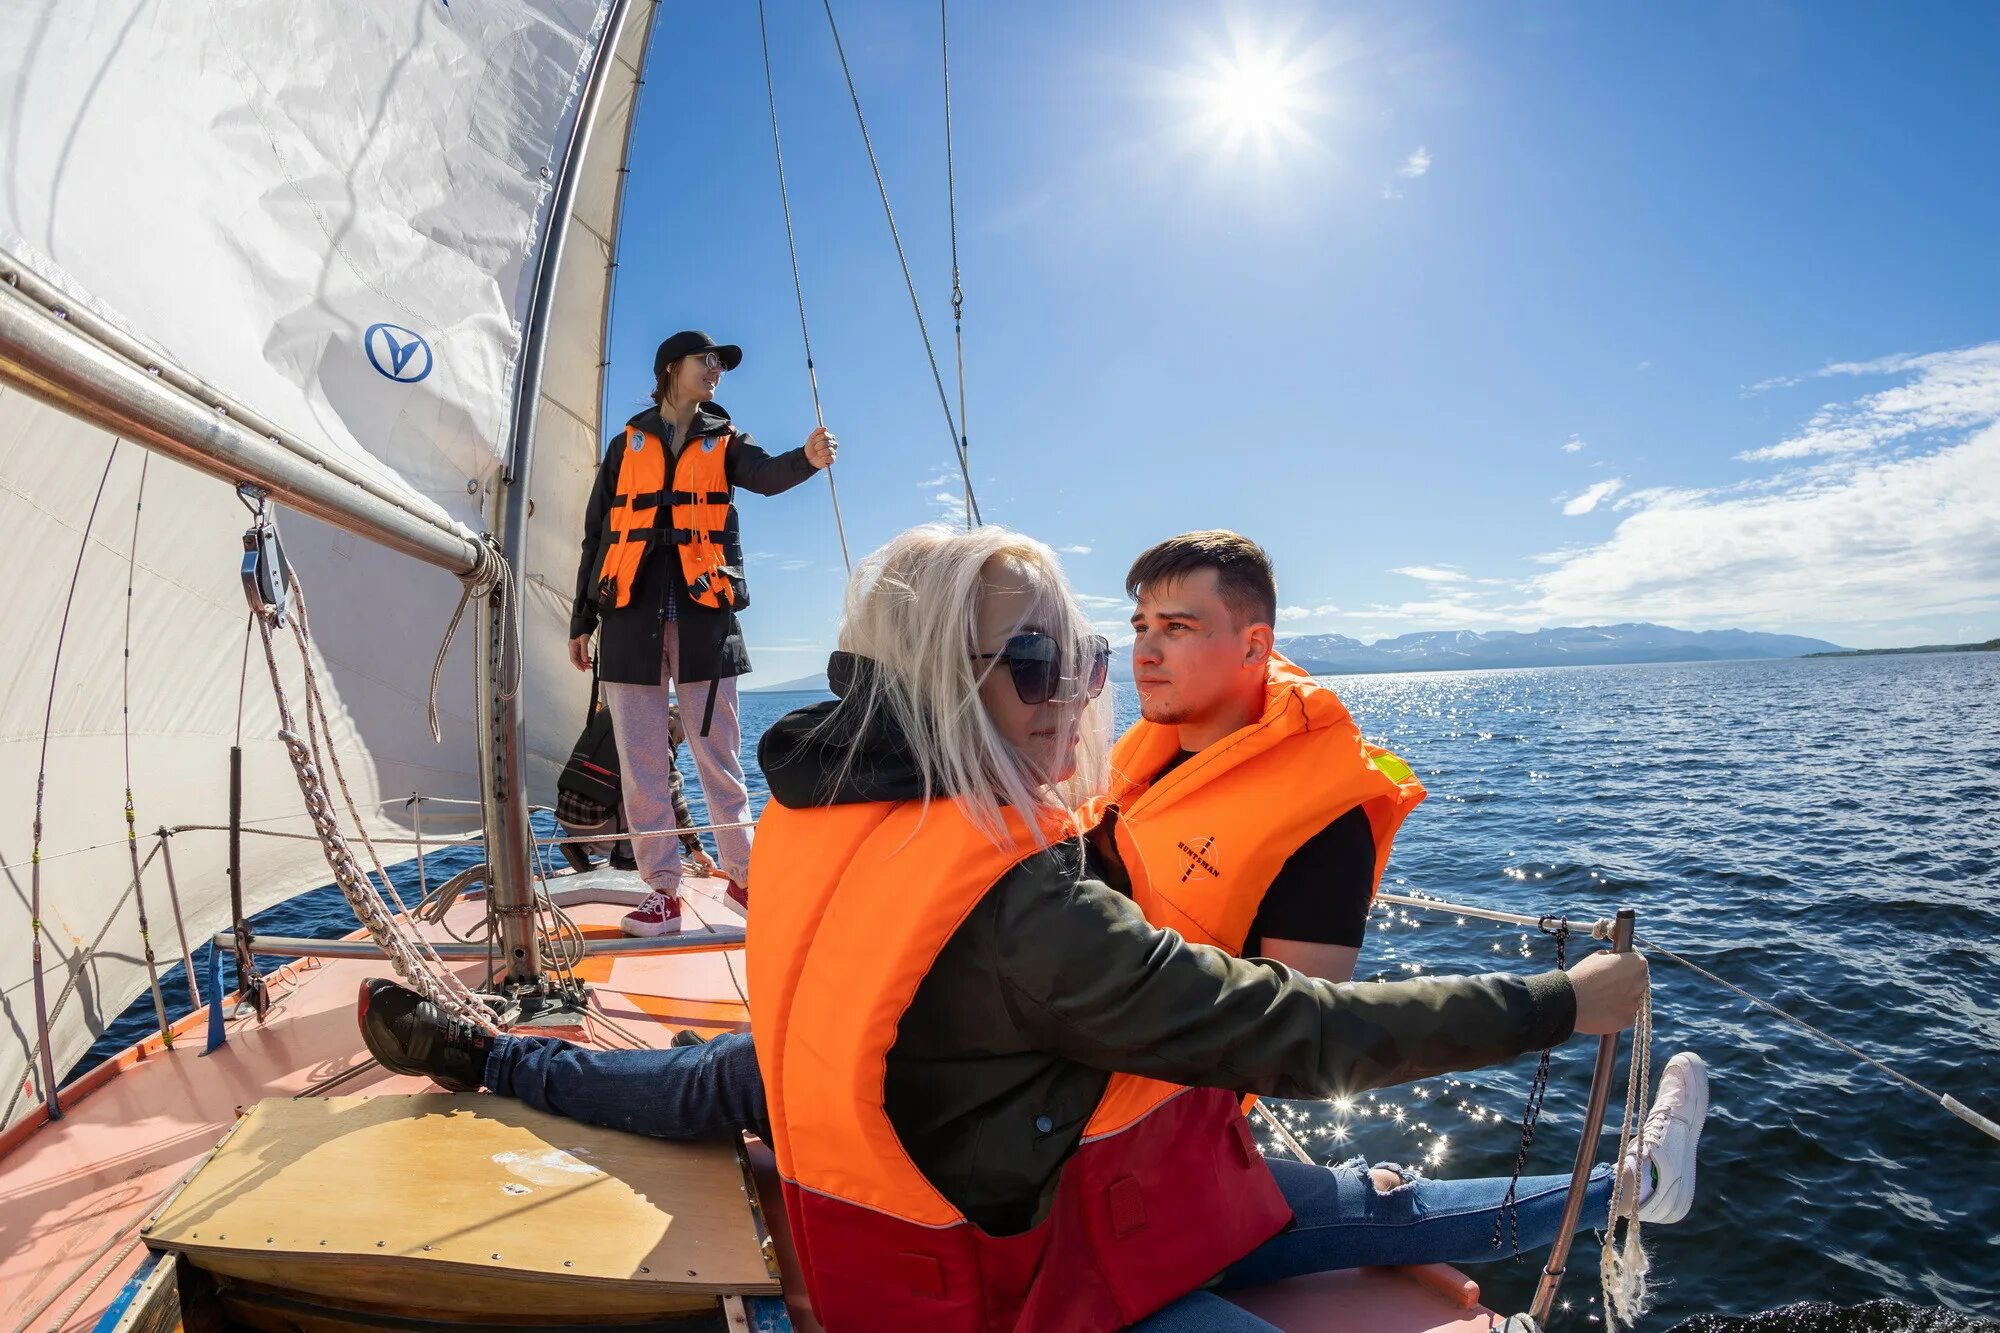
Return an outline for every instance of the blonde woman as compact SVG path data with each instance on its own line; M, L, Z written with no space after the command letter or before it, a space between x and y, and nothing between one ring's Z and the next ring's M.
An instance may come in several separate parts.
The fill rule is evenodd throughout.
M1185 941L1148 924L1128 896L1132 878L1161 868L1120 865L1108 824L1081 829L1074 814L1102 785L1108 645L1092 632L1048 547L1005 530L921 528L901 535L856 571L830 676L840 697L785 717L759 746L772 793L755 849L760 895L749 947L750 997L758 1034L662 1052L591 1052L546 1039L486 1037L450 1028L426 1003L384 981L363 989L363 1030L383 1064L462 1088L479 1084L579 1118L680 1138L746 1126L772 1140L813 1307L827 1329L1125 1327L1268 1328L1204 1288L1358 1264L1489 1256L1454 1219L1480 1212L1489 1231L1507 1181L1424 1182L1380 1194L1362 1170L1263 1161L1237 1106L1238 1091L1321 1098L1506 1060L1582 1033L1616 1032L1631 1023L1646 975L1643 958L1598 954L1563 972L1337 986ZM1651 1199L1677 1198L1693 1181L1686 1116L1648 1120L1645 1160L1658 1168ZM1559 1211L1536 1204L1550 1182L1522 1181L1521 1233L1546 1242Z

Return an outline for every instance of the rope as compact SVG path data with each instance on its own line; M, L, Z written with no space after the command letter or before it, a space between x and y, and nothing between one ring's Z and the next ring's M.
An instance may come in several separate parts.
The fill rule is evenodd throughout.
M462 586L461 596L450 619L435 657L429 685L427 718L433 742L442 743L442 737L438 706L441 678L449 648L466 610L475 594L473 585L466 581Z
M331 741L330 722L312 663L308 617L302 586L294 574L288 580L296 606L290 622L302 662L306 701L306 737L302 739L278 665L274 642L275 614L267 612L256 615L279 717L279 736L292 762L304 802L336 882L360 922L389 959L396 972L444 1012L486 1033L499 1031L490 1012L437 955L425 938L407 925L408 914L371 843ZM359 865L341 829L324 781L320 743L320 724L328 723L326 767L330 765L359 837L396 908L392 912L375 880Z
M796 300L811 394L817 424L823 430L825 425L811 343L783 156L765 10L765 0L758 0L759 26L775 159ZM843 560L848 574L853 572L832 467L825 468Z
M142 466L135 501L131 540L128 549L128 577L123 620L121 666L121 722L126 836L140 937L157 1024L165 1048L172 1049L173 1035L160 985L156 957L150 937L150 924L143 893L136 828L136 814L132 778L130 708L131 619L135 592L136 556L144 494L150 463L150 451L141 451Z
M1635 1125L1649 1112L1652 1023L1650 980L1642 992L1634 1029L1624 1113L1615 1163L1613 1192L1601 1249L1599 1275L1607 1329L1614 1329L1621 1323L1632 1327L1651 1305L1648 1283L1649 1260L1641 1244L1637 1171L1625 1170L1634 1148ZM1625 1222L1621 1239L1620 1220Z
M86 966L97 954L133 894L130 883L105 917L95 936L88 945L72 954L72 967L62 989L48 1015L48 1023L52 1025L59 1021L83 980L91 974ZM0 1124L10 1123L22 1097L31 1090L31 1080L24 1079L14 1087L4 1111L0 1111ZM33 1064L39 1060L45 1043L39 1039L29 1056L28 1063ZM150 865L157 848L141 864L142 871Z
M924 317L905 251L893 214L885 183L866 123L856 87L841 41L830 0L823 0L823 5L881 201L923 343L962 476L968 502L967 527L983 523L974 494L963 440L953 413Z
M43 1098L50 1120L60 1118L61 1112L50 1044L43 972L41 901L41 863L48 750L63 647L82 566L98 509L121 439L114 438L85 523L66 597L54 653L39 756L31 844L31 953L33 973L33 993L38 1043L41 1053Z
M962 319L964 299L961 279L956 222L955 179L949 61L948 20L948 0L940 0L940 28L947 180L948 218L952 277L951 300L954 328L958 397L959 454L963 463L969 463L969 446L966 401ZM975 506L967 474L966 503L969 524Z

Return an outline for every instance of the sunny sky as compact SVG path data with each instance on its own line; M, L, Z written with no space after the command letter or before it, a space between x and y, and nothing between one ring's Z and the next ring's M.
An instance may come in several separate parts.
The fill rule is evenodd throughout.
M1150 541L1191 527L1232 526L1264 542L1279 567L1282 632L1340 632L1368 640L1422 628L1496 629L1634 620L1812 634L1856 647L1980 639L2000 634L2000 37L2000 7L1822 3L1245 5L1024 2L951 6L951 65L972 473L984 515L1056 545L1092 608L1122 626L1124 567ZM799 444L812 421L770 139L755 4L662 7L636 141L616 300L610 414L643 406L653 343L676 327L699 326L747 350L719 400L770 448ZM957 465L820 3L766 0L806 299L849 539L857 556L914 521L957 514ZM938 7L902 0L848 1L835 11L955 408ZM825 483L776 499L742 498L754 602L744 623L765 684L818 670L832 641L843 573Z

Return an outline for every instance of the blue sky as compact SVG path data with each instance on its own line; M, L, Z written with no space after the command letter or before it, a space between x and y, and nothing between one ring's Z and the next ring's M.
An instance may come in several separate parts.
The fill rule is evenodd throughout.
M972 472L985 516L1049 540L1106 621L1123 623L1122 571L1150 541L1193 527L1232 526L1263 541L1278 563L1284 633L1520 628L1631 619L1812 634L1859 646L2000 635L2000 89L2000 8L1821 4L1225 5L1166 3L955 5L950 19ZM690 325L747 348L719 399L770 448L798 444L812 422L773 163L754 5L663 6L637 132L614 316L610 413L641 406L655 341ZM850 543L858 555L913 522L952 512L956 464L822 11L812 0L769 0L772 52L806 295ZM953 379L937 7L882 0L835 9L948 385ZM825 484L742 503L755 602L745 626L766 682L816 671L834 635L842 572Z

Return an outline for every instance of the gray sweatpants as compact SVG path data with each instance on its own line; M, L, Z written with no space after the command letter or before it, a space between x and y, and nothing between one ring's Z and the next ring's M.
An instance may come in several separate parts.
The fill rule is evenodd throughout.
M741 823L749 820L747 788L739 754L740 722L736 679L684 683L679 680L677 625L669 620L663 627L662 681L657 687L604 681L603 688L612 716L621 769L626 827L633 830L672 829L677 826L671 799L672 748L669 719L669 681L680 700L683 725L701 784L710 823ZM673 837L633 838L632 847L640 875L654 891L676 897L681 873L681 844ZM747 883L751 844L750 829L723 829L714 834L723 873L740 884ZM717 691L708 736L699 734L712 688Z

